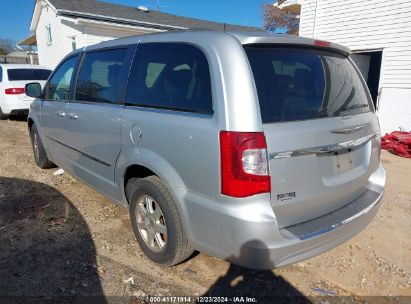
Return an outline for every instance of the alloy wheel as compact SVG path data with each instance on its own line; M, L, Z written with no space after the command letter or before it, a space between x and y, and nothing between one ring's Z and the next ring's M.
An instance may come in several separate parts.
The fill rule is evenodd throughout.
M167 240L167 228L164 216L162 211L160 207L157 203L150 195L144 195L139 198L136 208L137 225L139 232L147 246L153 251L158 252L162 250L166 246Z

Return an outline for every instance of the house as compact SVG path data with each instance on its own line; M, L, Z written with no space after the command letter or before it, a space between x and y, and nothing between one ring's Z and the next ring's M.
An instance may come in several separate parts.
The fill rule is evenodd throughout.
M195 28L222 29L241 31L246 30L262 30L258 28L241 26L214 22L178 16L149 10L144 7L131 7L93 0L36 0L30 27L30 31L35 34L40 64L52 68L56 66L64 56L73 50L108 40L127 36L172 30L179 30ZM23 41L19 44L26 44L29 42ZM32 39L31 35L27 40Z
M283 1L278 1L273 4L274 6L279 8L280 9L286 14L299 18L300 16L301 11L301 7L303 0L287 0Z
M382 132L397 130L401 127L411 131L411 1L383 0L352 0L348 1L334 0L304 0L301 7L300 24L300 35L340 43L350 48L353 53L352 57L361 71L367 83L378 111Z

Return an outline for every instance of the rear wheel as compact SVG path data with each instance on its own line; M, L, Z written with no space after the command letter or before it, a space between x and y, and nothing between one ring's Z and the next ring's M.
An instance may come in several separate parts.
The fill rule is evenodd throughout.
M4 120L8 118L8 115L7 115L3 113L1 107L0 109L0 120Z
M153 261L164 266L170 266L175 265L187 259L194 252L189 244L179 216L177 208L173 199L167 188L157 176L150 176L145 178L134 178L129 181L126 187L126 192L130 205L130 217L134 233L142 251Z
M43 169L51 168L56 166L48 159L48 158L43 145L39 136L38 133L36 125L33 124L30 130L30 135L33 151L35 162L37 166Z

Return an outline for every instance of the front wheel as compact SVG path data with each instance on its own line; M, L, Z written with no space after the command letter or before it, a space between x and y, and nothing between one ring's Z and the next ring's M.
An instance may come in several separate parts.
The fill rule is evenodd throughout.
M30 130L30 136L33 152L36 165L41 168L44 169L55 167L55 166L48 158L43 145L39 136L38 133L36 125L33 124L33 125Z
M150 176L145 178L134 178L129 181L126 188L126 192L130 205L130 217L134 233L142 251L153 261L164 266L170 266L175 265L187 259L194 252L189 244L184 230L181 221L177 208L173 199L167 188L157 176Z

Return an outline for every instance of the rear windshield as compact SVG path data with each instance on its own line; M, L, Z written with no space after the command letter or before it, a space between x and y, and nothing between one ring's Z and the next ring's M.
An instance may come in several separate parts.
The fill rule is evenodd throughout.
M253 72L259 99L262 119L263 123L269 123L351 115L371 111L372 105L364 84L355 68L347 58L337 53L305 48L295 48L275 47L263 45L244 46Z
M51 72L50 70L42 69L9 69L8 71L8 75L9 81L16 81L35 80L47 80Z

